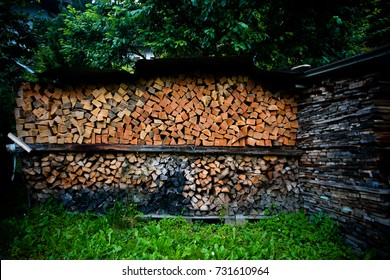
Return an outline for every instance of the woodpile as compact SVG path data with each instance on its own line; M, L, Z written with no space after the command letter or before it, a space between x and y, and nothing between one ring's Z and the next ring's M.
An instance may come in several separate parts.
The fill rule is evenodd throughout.
M296 99L281 92L271 93L246 76L179 75L172 77L162 76L147 80L139 79L132 83L66 86L26 83L22 84L17 94L15 112L17 136L34 148L35 154L24 159L23 169L30 189L38 201L43 201L52 196L58 198L72 211L99 210L104 209L116 200L125 200L137 204L144 213L203 215L238 214L259 215L274 206L281 210L293 211L300 208L300 188L297 182L298 174L297 157L300 153L293 149L296 143L298 124Z
M390 231L389 200L390 191L389 186L390 173L388 167L390 153L387 144L389 140L389 120L390 104L388 100L389 87L384 78L371 75L354 79L330 80L308 90L301 96L299 113L300 125L300 131L298 137L298 145L303 151L300 161L300 177L299 181L302 185L302 197L304 201L304 207L311 213L322 211L332 214L342 225L347 233L348 242L356 248L367 248L367 242L374 242L370 245L386 244L390 249L387 237Z
M64 87L27 83L21 86L16 99L17 107L15 111L17 135L28 144L102 144L157 145L230 146L246 146L250 147L263 146L295 146L298 125L297 116L297 104L293 98L264 90L261 85L245 76L217 77L209 75L199 76L158 77L148 80L139 80L134 84L68 86Z
M137 204L144 213L158 213L198 215L208 215L231 214L261 215L267 209L277 204L280 210L294 211L300 208L300 188L297 183L298 175L297 158L271 156L255 157L235 155L206 156L120 153L97 153L93 154L81 153L52 153L30 157L26 157L23 164L28 184L38 200L46 199L49 194L63 200L73 211L78 207L82 209L97 209L118 199L111 195L115 191L128 200ZM79 197L86 196L84 200ZM84 202L80 205L80 199Z
M261 158L245 156L220 156L218 157L208 157L200 158L191 163L191 168L189 172L192 176L188 178L189 184L185 186L183 195L186 197L191 197L191 204L190 209L198 213L207 212L218 212L224 208L229 215L236 214L259 215L273 204L278 205L281 209L285 209L291 211L298 208L299 202L299 189L296 182L298 178L298 167L295 159L287 159L283 157L265 156Z
M302 120L298 138L300 147L304 152L301 157L300 163L302 174L301 182L305 182L308 189L312 189L311 185L324 186L325 188L334 187L339 191L344 190L352 196L351 189L364 193L380 193L381 185L386 185L388 180L386 172L381 172L381 155L384 151L378 151L375 125L377 117L375 102L376 95L370 96L370 92L379 90L378 86L373 86L373 78L367 78L359 81L343 80L324 87L314 88L308 91L299 114ZM316 196L316 201L323 203L323 199L314 192L309 191L305 194L311 197ZM344 203L339 203L336 208L341 208ZM363 194L369 198L371 194ZM374 194L373 201L377 199ZM367 204L367 209L372 207ZM352 199L348 199L351 204Z
M299 115L295 96L265 90L260 84L246 76L188 75L162 76L147 80L139 79L132 83L65 86L28 83L22 84L17 94L15 112L17 136L37 150L23 159L23 168L27 183L35 199L42 202L53 196L61 200L70 211L104 210L118 200L136 203L144 213L179 214L192 216L233 215L257 216L273 210L295 211L303 206L311 215L323 211L333 215L342 225L349 243L364 250L370 246L378 251L380 256L388 257L390 250L389 236L390 232L389 199L390 165L390 122L389 81L388 72L351 78L331 79L342 72L330 70L331 78L317 85L310 83L323 75L307 77L301 81L311 86L299 95Z

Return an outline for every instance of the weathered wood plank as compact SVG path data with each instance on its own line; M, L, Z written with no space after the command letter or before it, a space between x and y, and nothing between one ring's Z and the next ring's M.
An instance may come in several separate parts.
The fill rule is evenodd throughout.
M273 147L275 148L251 147L204 147L200 146L198 147L187 145L161 146L145 145L130 145L90 144L65 144L61 145L49 144L34 144L29 146L34 150L31 152L79 152L100 151L132 152L155 153L175 153L198 154L221 154L254 155L263 155L286 156L297 156L301 155L302 151L297 149L281 148Z

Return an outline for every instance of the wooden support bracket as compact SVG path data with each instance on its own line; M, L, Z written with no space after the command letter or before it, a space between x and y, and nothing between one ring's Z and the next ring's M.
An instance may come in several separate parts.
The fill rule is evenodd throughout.
M29 145L26 144L14 135L12 133L8 133L8 135L7 136L16 144L21 148L27 152L29 153L33 150L32 149Z

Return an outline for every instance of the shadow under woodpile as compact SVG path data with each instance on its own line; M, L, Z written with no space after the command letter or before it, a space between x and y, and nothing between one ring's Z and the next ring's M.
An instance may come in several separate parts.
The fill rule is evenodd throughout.
M138 209L145 214L160 214L179 215L186 214L188 206L190 202L190 198L184 198L182 194L185 182L184 171L176 171L173 176L169 177L165 182L162 187L158 189L158 192L150 193L145 189L139 193L135 193L127 189L112 189L108 187L94 191L87 188L77 191L72 189L62 190L56 195L57 200L69 211L77 211L79 212L92 211L100 213L105 213L114 207L115 202L120 202L124 204L136 204ZM39 196L42 194L36 194Z
M149 194L150 198L143 203L139 205L140 211L147 214L151 213L176 215L185 214L187 211L187 206L189 205L190 201L189 197L184 198L182 194L185 182L184 173L182 169L181 171L176 171L173 176L169 177L158 191L157 193Z

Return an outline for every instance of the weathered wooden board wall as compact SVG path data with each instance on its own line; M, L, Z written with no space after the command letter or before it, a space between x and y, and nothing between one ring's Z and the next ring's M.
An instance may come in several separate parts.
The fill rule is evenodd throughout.
M302 194L305 208L311 213L322 211L332 214L343 224L349 242L362 249L375 246L383 255L390 255L390 196L388 159L389 153L388 147L390 126L389 77L377 75L369 75L338 79L329 79L325 82L319 83L305 92L301 97L299 109L299 122L298 145L303 152L300 162L300 181L303 189Z

